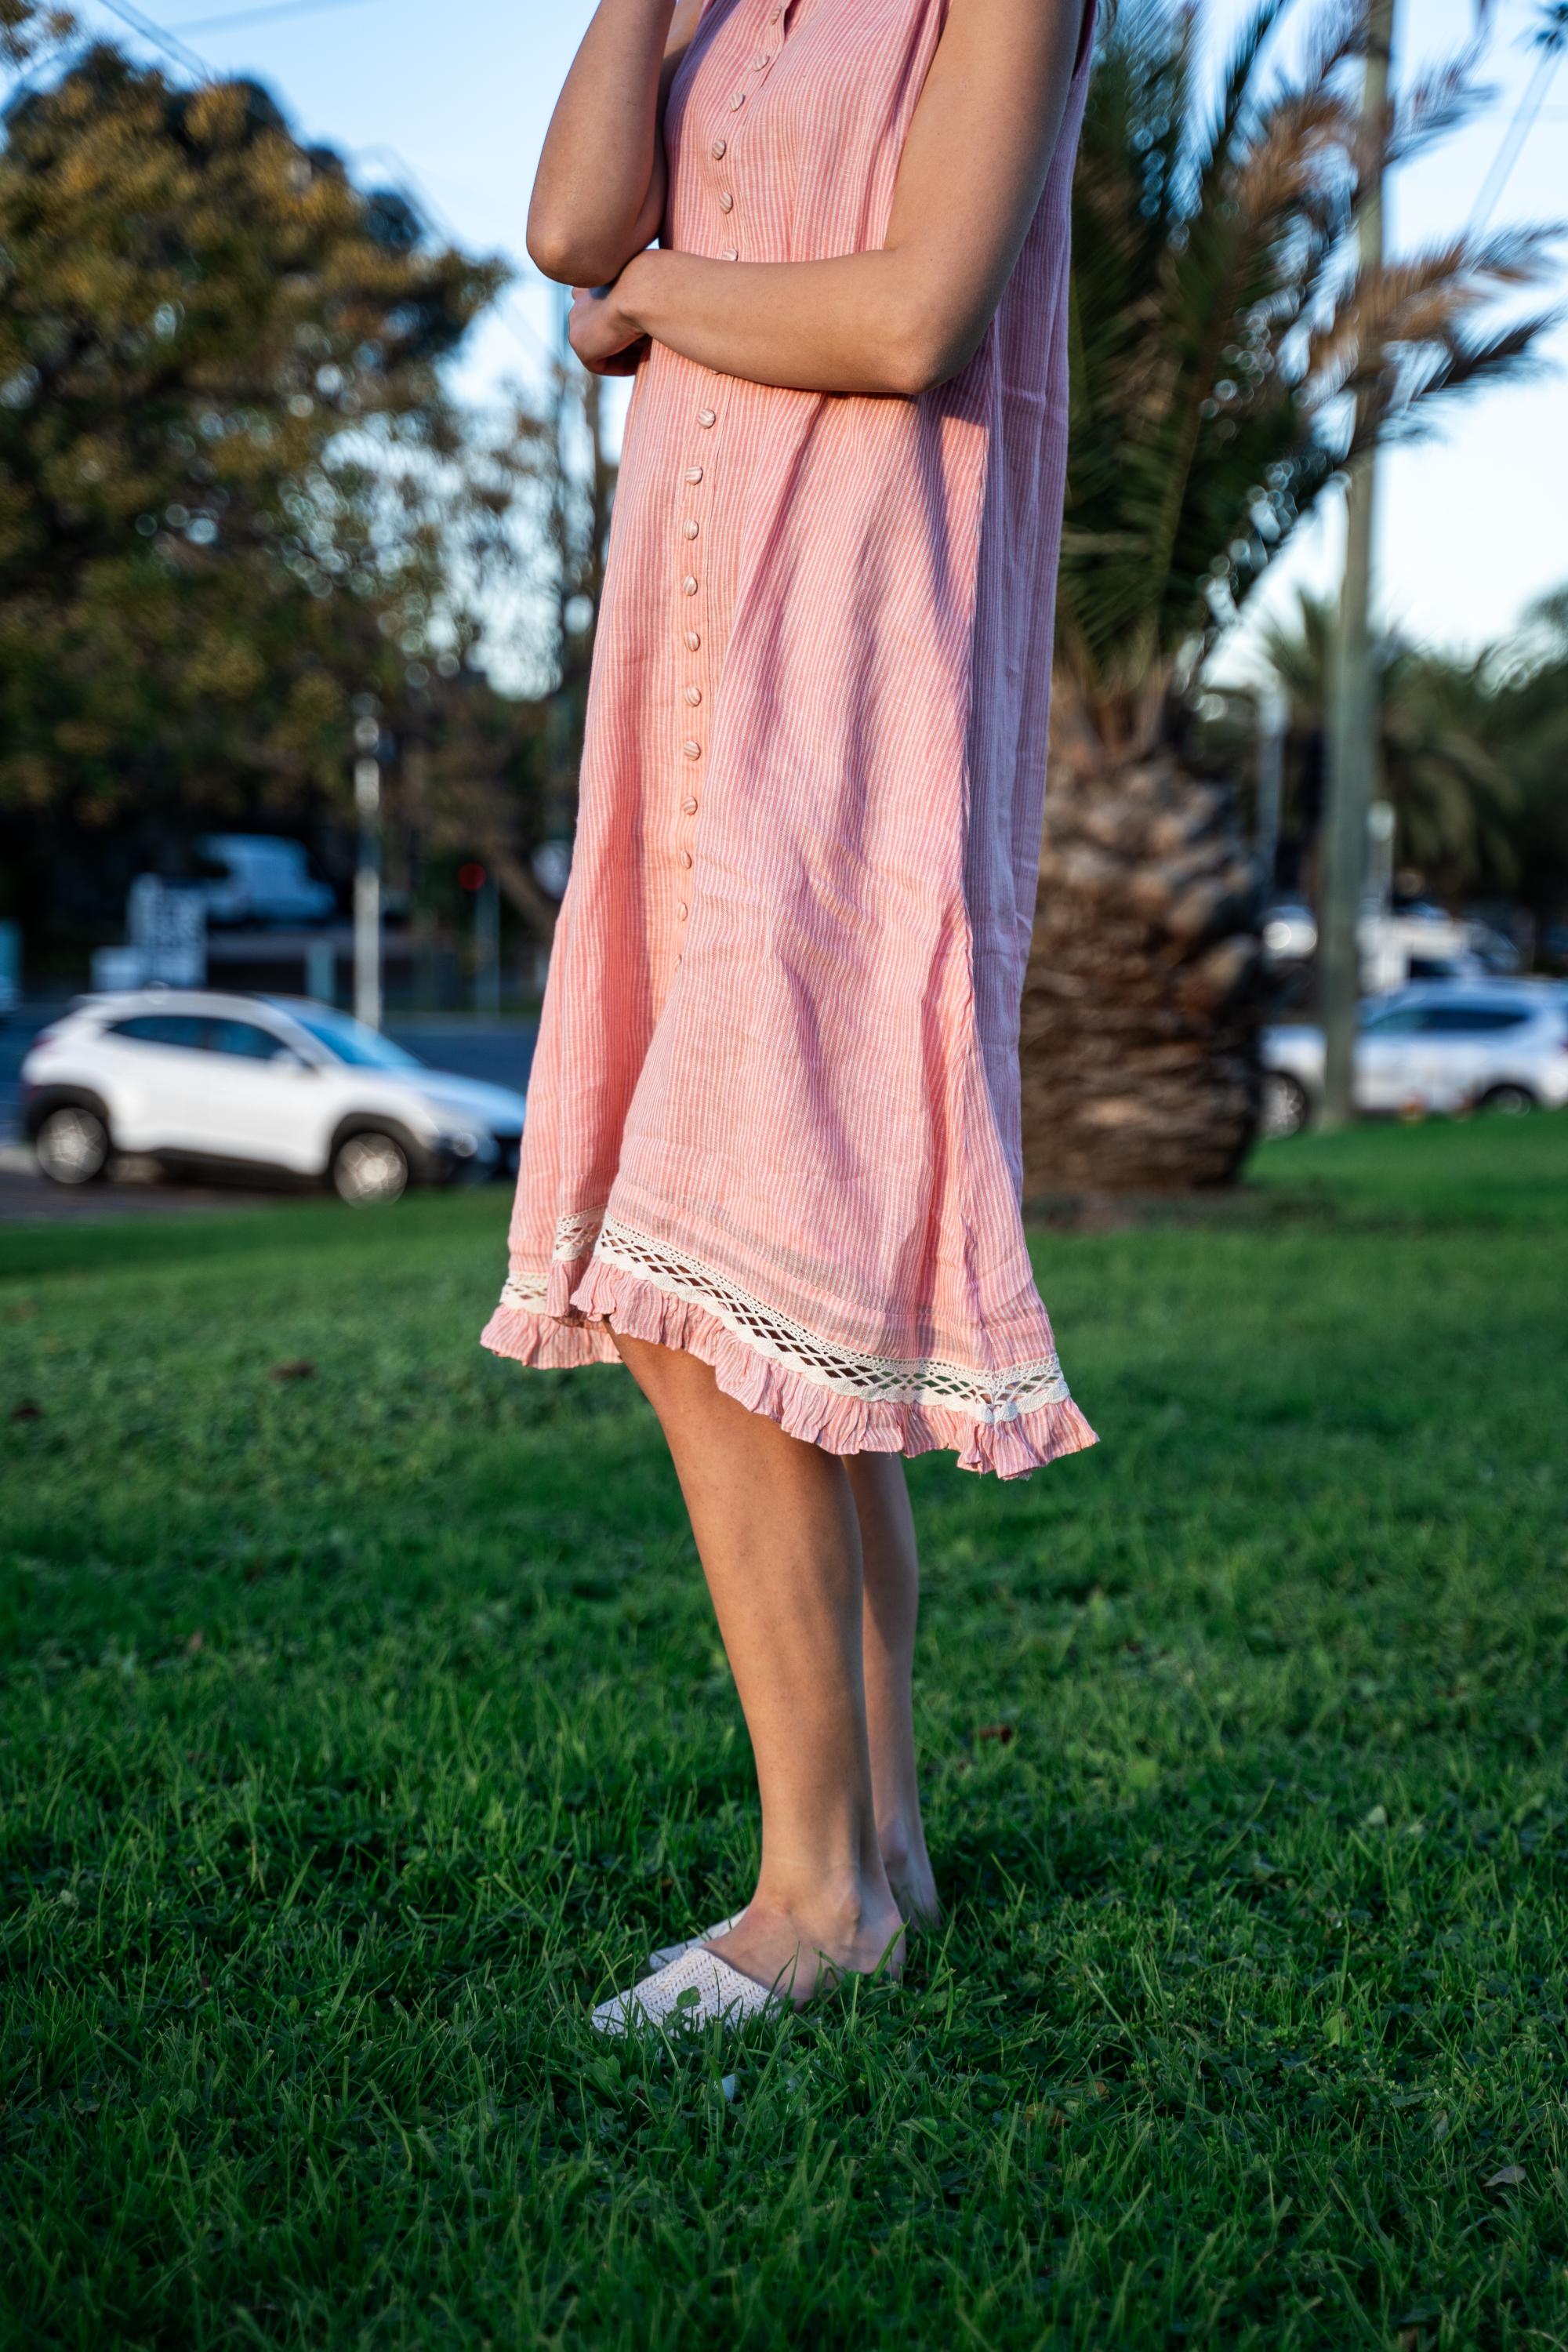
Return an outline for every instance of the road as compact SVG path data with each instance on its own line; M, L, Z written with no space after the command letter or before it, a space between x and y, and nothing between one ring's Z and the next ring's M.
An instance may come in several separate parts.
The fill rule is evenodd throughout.
M0 1030L0 1222L51 1220L58 1216L98 1217L127 1210L157 1213L289 1197L244 1188L209 1188L144 1181L91 1187L82 1193L68 1192L37 1178L19 1134L19 1076L21 1065L35 1034L66 1009L68 999L33 999ZM507 1021L490 1016L433 1015L394 1016L385 1026L395 1041L433 1067L519 1089L525 1088L537 1030L534 1021Z

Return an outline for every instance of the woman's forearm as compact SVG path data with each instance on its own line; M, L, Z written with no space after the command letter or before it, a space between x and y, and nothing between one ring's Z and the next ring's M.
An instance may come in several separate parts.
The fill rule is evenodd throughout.
M678 10L675 0L600 0L555 108L546 137L530 208L527 241L531 257L546 275L570 284L607 280L658 232L664 197L664 171L659 121L672 37L682 30L676 19L693 13L689 1Z
M612 285L608 270L575 281L599 287L574 305L572 341L589 365L609 364L646 336L719 373L781 387L855 394L917 394L959 373L980 345L1033 218L1050 167L1091 0L953 0L905 142L882 247L831 259L775 263L637 249ZM651 5L651 0L615 0L619 6Z
M638 253L601 299L613 305L627 338L645 335L719 373L784 387L855 394L915 394L942 381L963 366L984 331L984 318L955 320L940 300L922 299L921 272L910 256L896 249L879 249L826 260L793 263L735 263L665 250Z

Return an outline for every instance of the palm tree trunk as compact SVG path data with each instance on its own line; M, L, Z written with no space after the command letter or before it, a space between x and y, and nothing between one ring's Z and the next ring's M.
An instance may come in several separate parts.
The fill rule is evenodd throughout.
M1226 790L1194 778L1167 749L1121 756L1101 748L1096 755L1053 758L1047 797L1037 914L1023 998L1020 1047L1026 1197L1086 1192L1167 1192L1222 1184L1234 1175L1256 1135L1260 1101L1258 1034L1266 995L1258 929L1261 889Z

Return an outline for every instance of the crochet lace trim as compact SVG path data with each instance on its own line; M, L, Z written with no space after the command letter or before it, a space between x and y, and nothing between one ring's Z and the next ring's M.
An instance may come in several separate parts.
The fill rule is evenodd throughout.
M961 1408L984 1426L1011 1422L1048 1404L1068 1402L1069 1391L1056 1354L985 1371L934 1358L896 1358L853 1350L826 1340L690 1255L614 1220L602 1220L592 1254L595 1262L619 1268L706 1312L757 1352L818 1386L842 1395L910 1405L937 1404ZM520 1271L508 1279L500 1305L537 1314L545 1310L549 1277ZM559 1226L555 1255L563 1255ZM574 1229L586 1221L563 1220Z
M600 1208L576 1213L557 1221L552 1249L552 1263L570 1263L588 1254L604 1221L604 1209Z
M603 1223L603 1209L579 1212L557 1221L551 1256L552 1265L571 1264L587 1256ZM532 1312L545 1312L549 1288L549 1274L523 1271L513 1273L503 1289L501 1303Z

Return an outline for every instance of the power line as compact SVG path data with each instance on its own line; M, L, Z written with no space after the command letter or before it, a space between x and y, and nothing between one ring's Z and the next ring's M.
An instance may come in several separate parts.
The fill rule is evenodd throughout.
M1568 42L1568 8L1563 0L1552 0L1542 12L1542 23L1531 40L1538 52L1535 68L1524 90L1473 207L1468 232L1474 234L1485 228L1501 195L1531 129L1541 114L1545 98Z
M219 79L218 69L169 29L149 18L129 0L99 0L99 4L201 81L208 84ZM462 242L458 229L405 159L387 145L353 151L360 159L383 159L397 176L393 185L417 215L456 247ZM493 306L497 321L532 362L552 370L557 363L553 353L525 318L512 309L510 298L502 295ZM284 0L287 8L307 14L326 5L350 5L350 0Z
M217 79L216 71L195 52L130 4L130 0L99 0L99 4L202 82L210 82Z
M1561 47L1544 47L1475 204L1470 223L1471 233L1478 233L1487 226L1505 188L1529 133L1539 114L1563 54Z
M312 15L348 5L364 5L364 0L279 0L279 4L247 8L217 16L180 21L172 29L175 35L184 32L213 32L287 17Z

